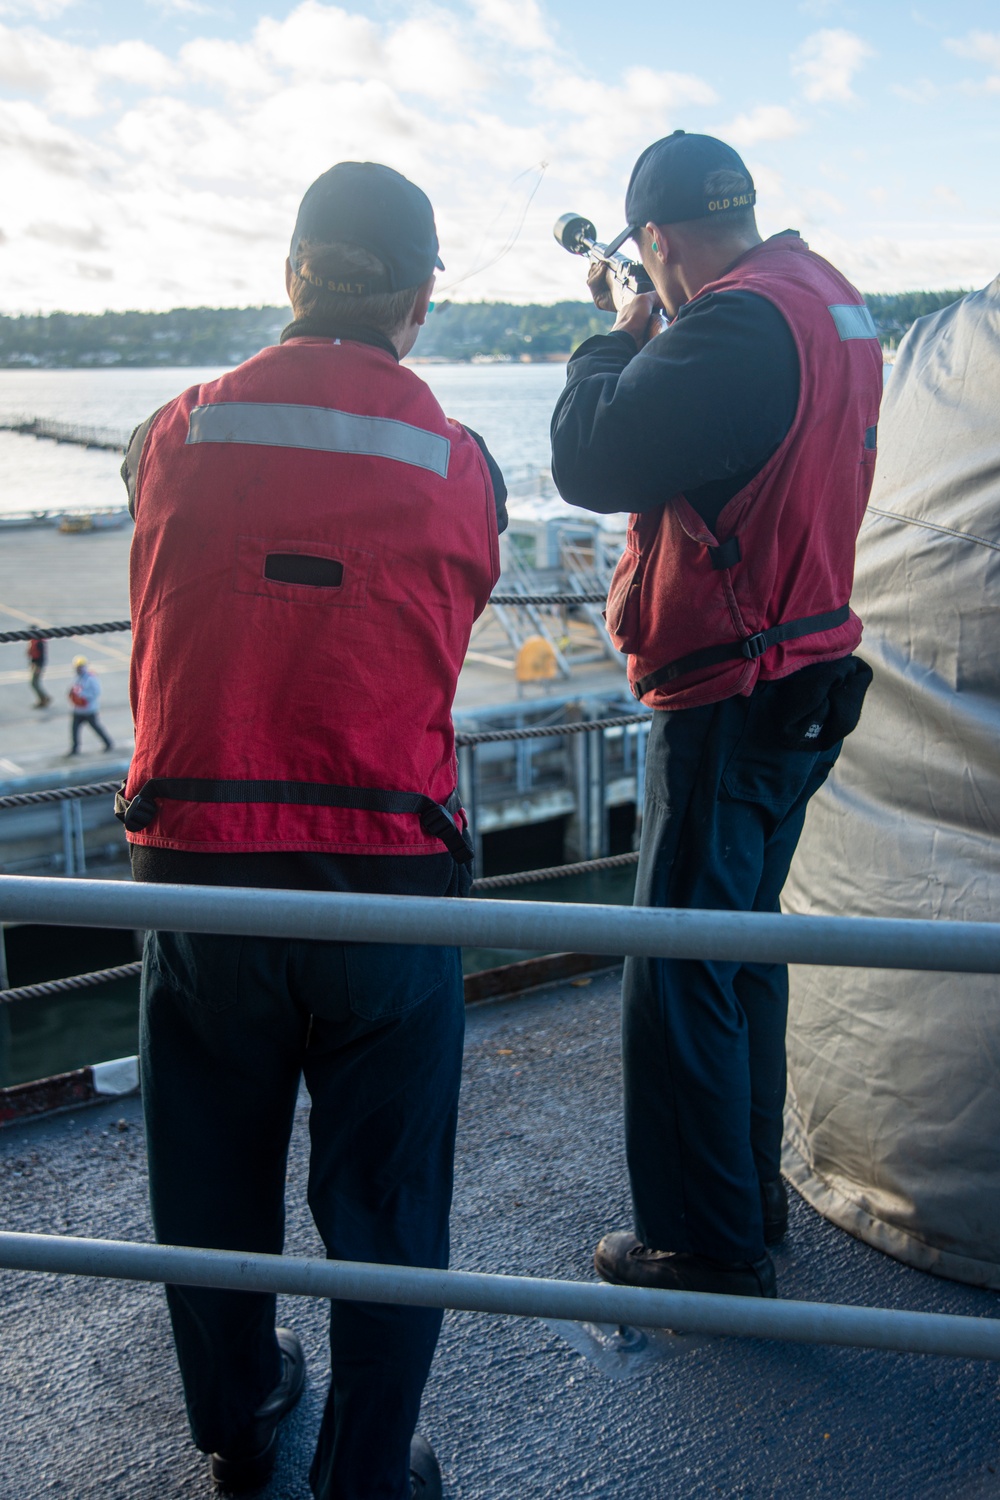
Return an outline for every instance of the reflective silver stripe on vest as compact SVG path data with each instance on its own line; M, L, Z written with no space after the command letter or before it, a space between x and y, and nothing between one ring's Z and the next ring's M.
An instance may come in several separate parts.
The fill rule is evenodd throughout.
M866 305L836 304L829 306L828 310L832 316L841 341L860 339L878 338L878 333L870 312Z
M450 453L450 440L435 433L393 419L359 415L325 407L272 403L226 402L194 407L190 416L187 443L229 443L274 446L389 458L447 476Z

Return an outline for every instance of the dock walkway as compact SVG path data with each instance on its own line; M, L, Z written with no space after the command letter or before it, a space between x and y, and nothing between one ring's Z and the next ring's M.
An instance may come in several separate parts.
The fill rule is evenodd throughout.
M599 1349L594 1339L537 1322L448 1313L420 1421L441 1457L447 1500L813 1500L985 1500L1000 1495L1000 1408L997 1367L984 1363L729 1339L708 1342L666 1359L637 1354L613 1377L573 1344ZM453 1265L459 1268L586 1279L598 1235L630 1222L622 1139L617 1037L619 976L613 973L470 1011L453 1220ZM0 1273L0 1495L26 1500L61 1494L77 1500L210 1500L207 1464L188 1439L162 1292L153 1286ZM0 1185L9 1229L145 1240L150 1238L140 1106L132 1099L0 1132ZM908 1269L830 1226L793 1194L790 1235L775 1254L781 1294L789 1297L997 1317L999 1298ZM320 1417L328 1367L324 1304L288 1298L278 1312L305 1340L311 1374L303 1403L284 1426L279 1466L263 1500L308 1500L307 1467ZM305 1202L307 1101L299 1106L290 1164L287 1254L322 1254Z

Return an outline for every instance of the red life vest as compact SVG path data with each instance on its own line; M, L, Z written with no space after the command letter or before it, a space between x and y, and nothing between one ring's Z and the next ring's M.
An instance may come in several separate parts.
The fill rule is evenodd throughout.
M493 486L480 448L463 428L445 417L427 385L386 352L364 344L308 337L268 349L216 381L188 390L158 413L144 444L137 477L131 571L133 641L130 689L137 741L124 796L126 806L140 793L148 822L125 818L131 842L201 852L308 850L332 853L441 853L443 843L417 809L447 803L458 779L450 709L473 625L500 574ZM293 800L268 800L268 784L291 784L300 787ZM412 811L379 811L389 794L408 794ZM359 788L384 793L373 802ZM202 801L205 782L217 789Z
M861 640L861 621L848 607L853 581L855 545L873 479L877 417L882 388L882 358L875 327L859 293L831 266L796 237L781 234L748 251L726 274L699 290L698 297L733 290L747 290L772 301L791 329L799 356L800 388L798 407L787 437L751 482L727 503L718 516L715 535L681 493L660 508L630 517L627 546L610 586L606 620L617 647L629 653L628 673L634 694L650 707L660 709L696 706L751 692L757 680L781 678L809 664L848 655Z

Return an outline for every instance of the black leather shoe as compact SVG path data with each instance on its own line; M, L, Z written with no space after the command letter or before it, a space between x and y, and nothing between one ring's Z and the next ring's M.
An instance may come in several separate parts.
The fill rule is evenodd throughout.
M415 1434L411 1442L410 1451L410 1500L442 1500L442 1482L440 1470L436 1457L428 1441L419 1434Z
M769 1246L781 1243L787 1229L788 1217L788 1192L783 1180L780 1176L772 1181L760 1183L760 1190L763 1218L765 1244Z
M660 1289L773 1298L777 1296L774 1266L768 1254L754 1262L725 1263L691 1254L664 1252L646 1247L630 1232L616 1232L605 1236L598 1244L594 1259L595 1269L602 1279L611 1283Z
M305 1384L305 1359L300 1340L291 1330L277 1328L275 1332L282 1359L282 1377L270 1394L253 1415L245 1444L227 1453L213 1453L211 1459L211 1476L223 1493L237 1495L252 1494L266 1485L274 1469L277 1455L277 1429L282 1420L298 1402Z

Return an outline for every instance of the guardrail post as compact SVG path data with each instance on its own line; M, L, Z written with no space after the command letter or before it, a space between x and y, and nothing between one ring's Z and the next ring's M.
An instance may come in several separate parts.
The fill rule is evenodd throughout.
M64 876L70 877L76 874L75 857L75 845L73 824L71 810L73 804L69 801L60 803L60 814L62 827Z
M585 736L587 745L587 776L588 822L587 858L592 859L603 857L608 853L607 828L607 809L605 803L605 746L603 730L592 730Z
M641 835L644 809L645 774L646 753L649 729L647 725L636 725L636 763L635 826L634 847L638 848Z
M469 821L469 833L473 843L474 853L474 869L481 874L483 857L482 838L479 830L478 808L479 794L478 770L475 744L461 747L459 762L459 786L461 799Z
M80 875L86 875L86 856L81 801L77 799L70 802L72 833L75 850L75 872Z
M9 1005L0 1005L0 1085L7 1085L11 1075L10 1067L12 1023ZM9 973L7 963L4 925L0 922L0 992L9 989Z

